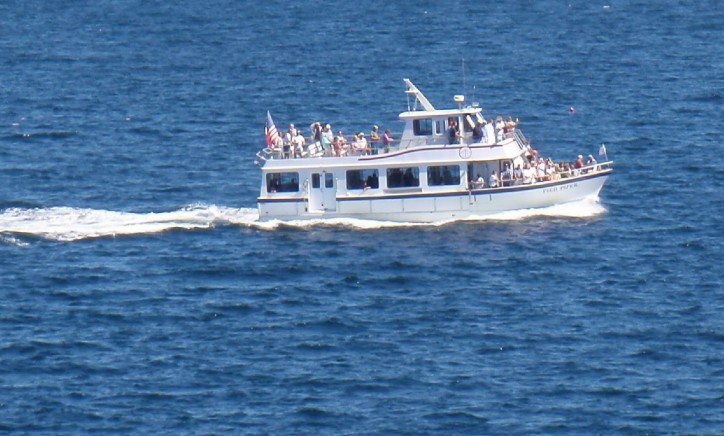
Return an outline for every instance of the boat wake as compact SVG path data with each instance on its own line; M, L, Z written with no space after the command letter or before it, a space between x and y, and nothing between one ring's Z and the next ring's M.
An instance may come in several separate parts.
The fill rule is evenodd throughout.
M258 213L256 209L246 208L237 209L218 206L192 205L177 211L154 213L136 213L64 207L40 208L33 209L13 208L7 209L0 213L0 242L17 245L25 245L18 237L23 235L58 241L73 241L92 238L158 233L176 229L207 229L219 225L246 225L258 221Z
M0 243L21 246L28 246L27 237L66 242L95 238L159 233L172 230L187 230L208 229L218 226L240 226L268 230L274 230L281 227L304 228L319 226L341 226L365 230L398 227L441 226L458 220L443 221L432 223L397 222L343 218L283 221L277 220L259 221L258 212L256 208L234 208L212 205L191 205L176 211L152 213L137 213L65 207L39 208L10 208L0 212ZM491 215L467 217L461 221L517 221L537 217L558 217L589 218L603 213L607 210L599 203L597 197L571 203L553 206L546 208L509 211Z

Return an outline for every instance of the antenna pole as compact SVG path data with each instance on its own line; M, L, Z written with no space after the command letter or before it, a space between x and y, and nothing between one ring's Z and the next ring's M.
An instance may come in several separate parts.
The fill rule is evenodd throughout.
M462 59L462 72L463 86L462 93L464 96L465 92L466 85L465 78L465 62L463 57Z

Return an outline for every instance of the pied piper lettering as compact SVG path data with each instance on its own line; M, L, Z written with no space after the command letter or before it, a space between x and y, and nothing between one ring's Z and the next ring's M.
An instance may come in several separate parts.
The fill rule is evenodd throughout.
M543 189L543 193L549 193L571 189L576 188L578 184L576 183L572 183L574 184L569 184L557 186L552 187Z

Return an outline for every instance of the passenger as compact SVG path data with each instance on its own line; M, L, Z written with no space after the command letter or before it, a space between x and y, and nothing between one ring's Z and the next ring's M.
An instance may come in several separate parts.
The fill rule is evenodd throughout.
M486 140L485 144L494 144L496 140L496 138L493 119L491 118L489 122L484 125L485 134Z
M489 187L491 188L495 188L499 186L499 179L496 171L494 170L491 174L489 178Z
M340 152L339 156L345 156L349 154L348 151L349 153L350 146L342 130L339 130L337 135L338 145Z
M352 145L353 150L353 154L357 156L363 156L368 154L368 145L364 133L360 132L355 136L355 140Z
M306 140L302 134L301 129L296 129L294 137L292 139L294 157L301 158L306 144Z
M388 129L386 129L383 135L382 140L384 148L384 153L389 153L391 145L392 144L394 140L391 135L391 131Z
M478 174L476 179L475 179L470 182L471 188L472 189L480 189L484 187L484 178L479 174Z
M511 116L508 116L505 126L506 133L514 131L516 127L519 123L519 121L517 118L514 122Z
M454 144L458 142L459 135L459 131L457 123L457 121L451 120L449 121L448 134L448 140L449 144Z
M571 170L570 165L568 162L564 162L562 166L560 177L565 178L570 177L571 173Z
M485 134L484 125L485 121L484 120L481 122L477 122L473 130L473 138L474 142L483 142L482 139L483 139Z
M310 139L312 143L317 142L321 140L321 136L323 129L320 121L317 121L310 125L310 130L311 134Z
M284 141L282 132L277 132L277 136L274 140L273 146L273 150L277 157L283 157L283 145Z
M289 126L288 130L285 135L285 140L290 143L291 143L294 136L295 136L296 130L296 129L294 124L289 124Z
M512 186L514 183L514 175L510 167L510 163L505 163L504 169L501 173L502 186Z
M549 159L546 163L546 172L547 180L551 180L552 181L560 179L556 165L551 161L553 160L549 158Z
M546 165L545 160L541 157L540 157L536 166L535 167L536 175L536 179L539 181L545 181L547 180L546 169Z
M283 159L287 159L291 158L292 137L294 137L288 132L283 135L282 150L282 157Z
M331 156L334 152L332 143L333 135L332 130L330 124L326 124L322 130L320 141L323 149L326 156Z
M381 139L379 133L379 128L377 125L373 125L371 130L370 133L370 143L372 150L372 154L378 154L378 153L380 146Z
M531 167L529 163L526 163L523 170L522 171L522 178L523 184L530 184L534 183L535 179L535 173L533 169Z
M514 185L518 185L522 183L523 175L523 171L519 163L515 168L514 173Z
M588 155L588 159L586 163L587 166L595 166L597 163L596 159L592 156L594 155Z
M585 166L582 155L578 155L576 160L573 166L574 171L574 175L578 175L581 173L581 169Z
M503 140L504 139L505 127L505 123L503 120L502 116L498 116L496 119L495 127L496 133L496 140L499 142Z

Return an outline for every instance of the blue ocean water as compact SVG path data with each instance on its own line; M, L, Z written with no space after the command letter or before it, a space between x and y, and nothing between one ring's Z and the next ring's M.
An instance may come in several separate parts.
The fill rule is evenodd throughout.
M152 2L103 0L94 2L5 2L0 5L0 276L0 431L53 433L120 432L148 433L603 434L724 434L724 290L721 276L723 195L724 7L719 1L486 2L280 2L221 1ZM402 78L410 78L437 107L452 106L452 95L464 93L481 104L487 115L513 115L538 148L560 159L596 152L603 142L616 168L597 203L580 203L538 212L520 211L490 219L423 226L365 222L257 223L254 209L261 174L252 161L262 142L267 109L280 126L324 120L348 132L367 131L373 123L399 131L398 113L406 109Z

